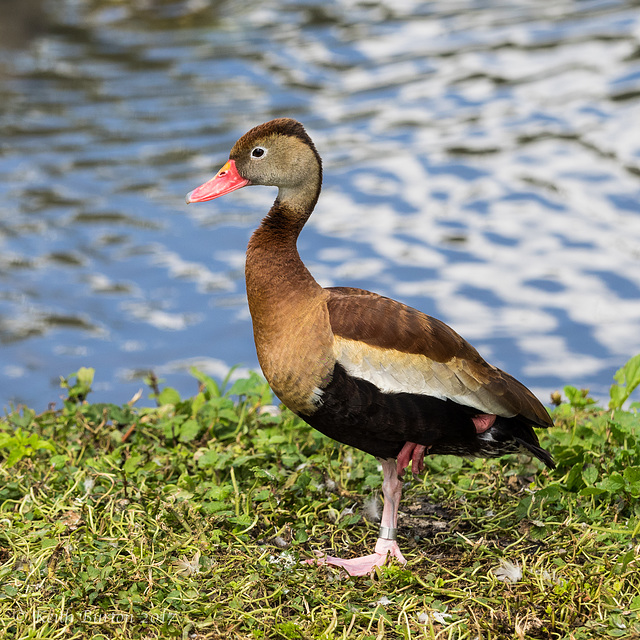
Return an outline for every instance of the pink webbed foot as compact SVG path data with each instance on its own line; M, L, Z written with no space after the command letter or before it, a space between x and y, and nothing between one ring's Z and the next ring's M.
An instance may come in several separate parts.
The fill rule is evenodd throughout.
M403 566L407 562L402 554L396 541L379 538L374 553L366 556L350 559L343 559L321 554L317 559L305 561L310 564L327 565L341 567L351 576L362 576L370 574L377 566L381 567L386 563L389 557L395 557Z
M374 553L367 556L348 560L322 555L316 560L307 560L312 564L327 564L344 568L351 576L361 576L371 573L375 567L384 565L389 557L395 557L402 565L406 564L406 560L402 554L395 539L397 530L398 510L402 492L402 483L397 472L400 462L392 458L380 460L383 471L383 479L382 490L384 498L384 504L381 522L380 534L377 541ZM412 461L414 472L416 471L416 465L421 468L425 447L414 444L410 447L408 442L402 449L403 463L403 469Z

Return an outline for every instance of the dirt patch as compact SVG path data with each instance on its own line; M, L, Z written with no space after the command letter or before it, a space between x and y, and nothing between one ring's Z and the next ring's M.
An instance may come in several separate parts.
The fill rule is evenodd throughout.
M398 517L398 523L402 533L410 537L421 539L423 538L430 539L434 538L437 534L448 532L452 530L452 522L453 516L449 510L440 504L430 502L425 498L416 497L411 503L403 505Z

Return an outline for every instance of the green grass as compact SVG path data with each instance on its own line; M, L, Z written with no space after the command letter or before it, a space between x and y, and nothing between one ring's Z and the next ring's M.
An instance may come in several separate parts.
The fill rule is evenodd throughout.
M622 409L639 380L640 356L618 372L609 409L596 406L582 390L565 388L566 401L554 409L556 427L539 435L559 464L551 474L525 455L490 461L439 457L427 458L425 477L408 483L401 508L400 543L409 565L386 567L371 577L349 579L334 569L299 564L316 550L331 550L347 556L372 551L378 528L362 516L366 498L380 493L381 475L375 459L327 440L286 411L274 416L262 409L273 401L266 383L255 374L226 390L196 371L201 390L189 400L151 380L158 408L87 404L93 372L84 368L63 382L70 396L62 409L38 415L26 408L15 409L0 421L0 636L8 638L461 638L640 638L640 422L637 405Z

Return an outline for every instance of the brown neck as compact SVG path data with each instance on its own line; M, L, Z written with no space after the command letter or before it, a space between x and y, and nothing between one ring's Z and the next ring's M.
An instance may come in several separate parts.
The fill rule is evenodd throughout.
M249 243L245 269L248 301L253 323L254 336L258 358L264 375L277 396L294 412L309 414L314 410L318 390L330 374L332 340L326 303L326 294L301 261L295 244L303 223L294 224L292 216L287 216L283 206L276 202L270 213L253 235Z
M245 272L249 305L255 321L255 312L259 308L264 313L271 304L279 305L291 296L298 296L312 293L320 288L301 260L296 245L298 236L311 211L301 215L276 200L271 210L251 237L247 251Z

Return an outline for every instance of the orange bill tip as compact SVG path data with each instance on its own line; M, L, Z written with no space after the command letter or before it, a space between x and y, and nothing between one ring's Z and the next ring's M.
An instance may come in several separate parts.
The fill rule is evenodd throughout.
M187 204L208 201L216 198L248 185L250 181L240 175L235 165L235 160L229 160L219 171L213 178L208 181L187 194L186 199Z

